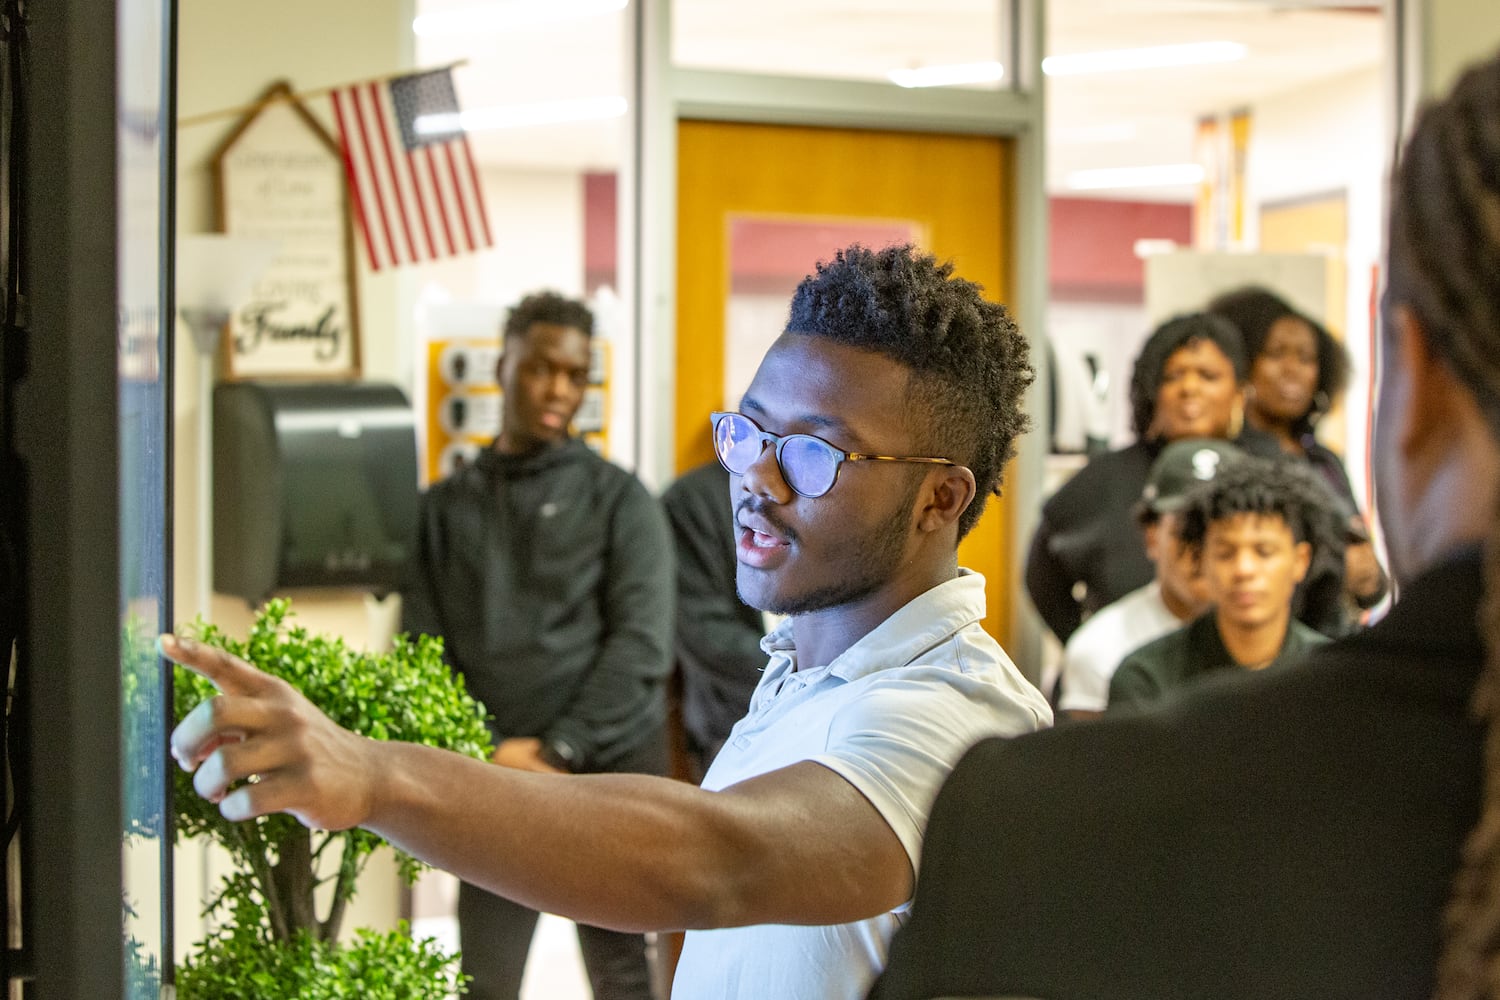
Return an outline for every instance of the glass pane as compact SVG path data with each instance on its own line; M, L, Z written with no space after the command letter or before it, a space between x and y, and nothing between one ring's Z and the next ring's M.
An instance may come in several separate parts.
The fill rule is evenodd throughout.
M671 58L679 67L762 74L885 82L924 86L942 85L989 89L1013 86L1013 67L1007 66L1006 25L999 0L883 0L763 0L754 4L723 0L673 0Z
M425 265L414 276L417 312L411 333L423 483L445 478L486 448L500 429L503 407L494 373L505 312L525 294L546 288L586 301L595 314L595 334L588 387L573 426L586 442L620 464L634 465L635 356L630 317L622 297L617 249L621 244L619 171L629 158L628 104L633 68L627 59L628 10L625 0L536 0L490 3L473 0L415 0L414 55L417 66L458 65L453 74L461 109L471 117L470 142L481 174L496 247L481 254ZM538 923L521 997L570 998L590 995L571 923L545 914ZM412 930L457 949L457 881L436 870L423 873L411 892Z
M831 259L837 250L855 243L877 247L906 242L926 243L925 227L910 220L870 218L846 219L820 217L731 213L728 220L730 289L725 318L724 400L730 408L737 406L767 350L786 327L791 296L802 279L813 272L817 263Z
M166 17L163 0L126 0L119 7L118 157L119 265L117 328L119 417L121 653L123 930L125 943L125 997L130 1000L159 997L167 935L164 850L166 725L163 670L155 651L155 636L166 627L166 435L167 397L162 270L163 211L162 183L165 167L164 49Z
M424 484L447 475L485 448L499 431L502 407L493 375L499 329L507 309L527 294L547 287L587 302L596 316L595 360L575 428L585 441L607 456L630 464L633 454L634 356L616 268L618 177L628 146L627 4L622 0L536 0L524 3L475 4L474 0L416 0L415 59L422 67L455 64L454 80L494 228L495 247L483 253L424 267L419 277L416 358L420 464Z

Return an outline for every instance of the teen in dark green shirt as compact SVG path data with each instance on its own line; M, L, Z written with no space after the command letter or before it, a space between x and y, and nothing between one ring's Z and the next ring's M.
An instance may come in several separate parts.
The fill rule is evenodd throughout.
M1294 619L1291 608L1296 587L1305 577L1316 546L1327 544L1336 527L1329 492L1302 469L1286 461L1245 459L1194 493L1180 516L1179 538L1198 550L1200 571L1214 608L1184 628L1156 640L1127 655L1110 683L1109 707L1147 704L1207 673L1230 668L1257 670L1287 662L1328 639Z

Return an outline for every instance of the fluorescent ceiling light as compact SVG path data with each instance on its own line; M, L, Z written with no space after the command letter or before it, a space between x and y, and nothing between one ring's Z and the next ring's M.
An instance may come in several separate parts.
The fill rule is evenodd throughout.
M981 62L889 70L887 76L891 81L904 88L917 88L993 82L1001 80L1005 74L1002 64L996 61Z
M508 0L508 2L488 4L417 16L411 25L415 34L423 37L494 32L514 27L563 21L621 11L627 6L628 0Z
M1058 143L1083 145L1125 142L1135 139L1137 135L1137 128L1133 123L1127 122L1113 123L1059 128L1049 133L1051 139Z
M1245 57L1248 51L1245 45L1233 42L1217 41L1047 56L1042 62L1043 72L1050 76L1060 76L1198 65L1236 61Z
M469 132L494 129L555 124L622 117L629 107L623 96L604 97L544 102L481 109L462 112L456 116L451 114L420 115L415 122L416 133L423 135L452 132L456 125Z
M1095 190L1195 185L1204 179L1204 167L1195 163L1185 163L1137 167L1109 168L1075 171L1067 176L1067 186L1073 190Z

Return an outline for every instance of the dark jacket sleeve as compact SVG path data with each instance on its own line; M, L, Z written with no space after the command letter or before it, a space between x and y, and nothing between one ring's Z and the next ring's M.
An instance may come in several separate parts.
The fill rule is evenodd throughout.
M1325 480L1345 508L1339 511L1344 519L1359 518L1360 541L1368 541L1368 535L1346 470L1338 454L1320 444L1314 443L1307 451L1309 461ZM1377 563L1380 573L1379 580L1374 590L1368 593L1358 594L1350 592L1349 596L1355 605L1362 610L1372 608L1384 598L1389 588L1389 578L1385 568ZM1341 523L1341 530L1346 533L1350 530ZM1307 622L1317 628L1317 622Z
M1042 619L1061 642L1065 643L1082 622L1081 607L1072 594L1077 581L1057 554L1052 543L1053 529L1045 507L1031 542L1025 570L1025 582L1028 594Z
M590 769L640 744L645 730L660 728L665 718L664 682L671 667L674 561L665 518L656 500L632 477L607 515L609 522L606 578L601 598L606 629L595 661L572 704L548 729L545 740L561 739L577 752L581 769Z
M412 635L423 634L442 636L445 632L433 582L431 540L428 528L434 496L430 489L423 494L419 502L417 519L409 542L408 553L401 580L401 630Z
M733 551L734 542L730 507L712 490L684 478L664 495L663 504L674 541L677 558L677 642L683 651L683 665L712 675L718 683L748 703L766 659L760 647L762 633L757 612L748 611L737 595Z

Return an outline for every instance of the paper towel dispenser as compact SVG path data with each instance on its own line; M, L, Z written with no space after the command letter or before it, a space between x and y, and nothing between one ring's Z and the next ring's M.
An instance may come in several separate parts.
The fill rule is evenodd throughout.
M379 383L331 383L243 381L218 384L214 391L213 545L215 590L259 603L276 590L297 587L359 588L383 594L396 589L417 516L418 490L414 413L399 387Z

